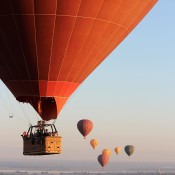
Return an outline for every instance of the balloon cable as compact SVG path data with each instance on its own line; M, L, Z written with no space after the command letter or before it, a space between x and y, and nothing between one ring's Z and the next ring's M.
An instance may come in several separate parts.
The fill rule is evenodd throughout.
M6 90L8 98L8 100L10 104L11 113L12 115L9 115L9 117L13 117L14 114L13 114L13 110L12 105L10 100L9 91L7 88Z
M26 120L30 126L31 123L25 111L21 105L20 101L19 104L19 105L21 109L25 116Z
M57 119L54 119L52 124L56 125L55 124Z
M40 120L36 111L31 110L35 116L37 121L39 121ZM27 102L30 106L30 108L33 104L32 100L31 99L29 103L28 99Z
M2 97L0 93L1 100L9 114L10 117L10 111L6 103L5 102L4 97L3 99L3 95Z
M3 97L3 95L2 97L0 93L0 95L4 105L7 110L9 114L9 118L13 118L14 116L15 115L10 115L10 111ZM20 120L21 119L25 122L27 122L22 118L20 116L20 119L18 118L16 118Z

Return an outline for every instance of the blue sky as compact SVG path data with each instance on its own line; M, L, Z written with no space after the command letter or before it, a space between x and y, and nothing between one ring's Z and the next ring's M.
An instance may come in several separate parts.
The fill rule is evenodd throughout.
M175 31L175 0L159 0L158 2L150 12L128 36L107 58L86 80L72 96L65 106L55 124L63 138L63 154L55 156L49 156L48 159L69 160L90 160L94 161L104 148L110 148L112 153L111 160L116 161L129 161L123 150L125 145L130 144L135 145L136 149L135 153L130 161L156 161L175 162L175 126ZM0 101L1 121L0 123L1 131L0 135L1 139L0 160L12 158L13 159L33 159L22 155L22 139L20 136L23 131L27 130L29 122L35 124L37 120L36 113L27 105L19 105L5 87L1 81L0 86ZM77 121L84 118L88 118L94 122L94 129L85 141L76 128ZM93 138L99 139L99 146L94 152L88 142ZM122 151L118 157L113 151L116 146L120 146ZM45 157L40 157L35 160L45 159ZM13 114L14 118L8 118Z

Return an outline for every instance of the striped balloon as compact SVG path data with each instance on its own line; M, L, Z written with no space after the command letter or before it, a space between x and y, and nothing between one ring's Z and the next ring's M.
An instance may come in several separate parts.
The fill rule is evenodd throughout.
M93 124L92 121L91 121L87 119L83 119L81 120L77 123L77 127L79 131L84 137L85 139L86 137L89 133L90 133L93 128Z

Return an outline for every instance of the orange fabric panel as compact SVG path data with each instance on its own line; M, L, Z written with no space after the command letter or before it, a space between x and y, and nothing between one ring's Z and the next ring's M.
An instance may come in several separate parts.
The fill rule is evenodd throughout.
M72 92L76 90L79 85L78 83L68 82L57 82L56 85L54 93L54 96L67 97L69 97L72 93Z
M60 15L65 15L76 16L78 12L81 2L81 0L74 0L72 4L72 0L58 0L57 10L57 14Z
M56 20L54 37L53 40L52 53L50 63L50 68L48 73L49 79L49 80L54 81L56 81L61 70L61 69L65 55L65 51L69 42L72 33L72 29L73 27L75 22L75 18L65 17L60 17L58 16ZM59 81L65 81L63 80L59 79L61 80Z
M75 91L79 85L78 83L66 82L65 83L64 81L63 86L59 94L60 97L69 97L71 95L72 91ZM59 82L57 82L57 86L59 86ZM71 88L71 92L70 90Z
M77 16L87 17L92 18L96 17L98 15L99 11L100 10L102 5L103 5L104 1L105 0L96 0L95 4L93 0L84 0L80 2L82 3L81 4L79 8L78 14Z
M78 83L66 82L58 82L42 81L43 80L39 81L39 88L40 86L39 92L40 92L39 96L44 97L69 97L72 93L72 92L76 90L79 85ZM26 95L27 97L27 94Z
M119 10L122 6L122 10L124 7L123 8L124 4L123 5L124 1L122 0L117 0L117 3L116 0L105 0L107 1L103 1L103 3L97 17L99 19L101 19L105 21L111 21L111 18L112 20L115 16L119 16L119 18L122 16L118 15L117 15L119 11ZM132 4L130 8L132 8L133 5ZM125 14L127 12L123 10ZM133 1L132 2L133 4ZM126 4L127 6L127 3Z
M57 113L60 113L61 110L65 104L68 99L69 98L55 97L55 99L57 106Z
M50 0L48 4L48 0L32 0L34 4L33 5L35 10L35 14L56 14L57 6L57 0Z
M78 88L80 84L76 83L71 83L67 89L64 93L63 96L70 97L74 91Z
M54 26L55 16L50 15L52 16L46 15L47 16L42 16L38 15L40 16L35 16L36 34L36 40L38 60L38 69L39 79L42 80L47 80L48 78L48 74L50 62L51 49L53 36L53 30Z
M50 82L47 82L47 88L46 95L44 96L48 96L53 97L54 95L54 91L56 87L56 82L52 81L48 81ZM41 82L41 81L40 80L40 82Z
M45 97L47 93L47 81L39 81L39 92L40 94L38 95Z

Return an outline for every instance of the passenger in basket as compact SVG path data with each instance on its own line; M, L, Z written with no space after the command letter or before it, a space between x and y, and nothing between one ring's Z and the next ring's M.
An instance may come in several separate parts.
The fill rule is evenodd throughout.
M40 130L38 128L34 136L36 137L40 137L41 135Z
M27 134L25 130L23 133L23 137L27 137Z
M54 134L54 136L58 136L58 132L56 131Z
M50 135L48 131L48 129L46 129L44 133L44 136L49 136Z

